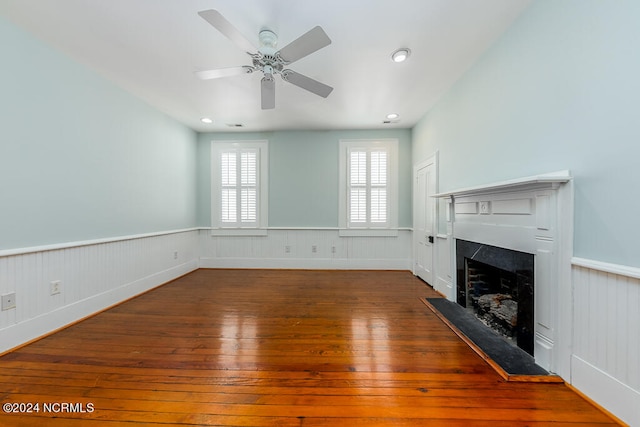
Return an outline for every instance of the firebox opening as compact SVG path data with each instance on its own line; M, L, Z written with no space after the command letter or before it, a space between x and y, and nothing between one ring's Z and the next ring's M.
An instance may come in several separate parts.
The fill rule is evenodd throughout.
M534 284L533 269L534 255L525 253L457 239L456 258L458 274L458 292L457 303L471 312L485 325L504 337L507 341L533 356L534 338Z
M510 272L482 263L468 259L466 259L466 308L470 311L486 325L499 333L513 345L517 346L518 304L518 292L515 273Z

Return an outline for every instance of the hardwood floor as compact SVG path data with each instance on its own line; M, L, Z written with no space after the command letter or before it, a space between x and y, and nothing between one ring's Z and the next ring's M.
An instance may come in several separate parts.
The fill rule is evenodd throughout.
M0 426L129 426L133 425L264 426L454 426L615 425L614 421L562 384L505 382L418 299L437 295L433 290L408 272L260 270L200 270L0 358L0 404L14 403L15 410L28 410L27 403L39 404L38 413L0 413Z

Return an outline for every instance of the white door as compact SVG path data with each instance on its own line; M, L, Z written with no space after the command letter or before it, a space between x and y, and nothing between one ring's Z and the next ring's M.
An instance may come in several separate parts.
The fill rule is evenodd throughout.
M436 220L435 213L435 199L431 196L436 193L436 173L435 156L426 161L417 165L414 169L414 274L415 274L430 285L435 286L434 279L435 277L433 269L434 261L434 248Z

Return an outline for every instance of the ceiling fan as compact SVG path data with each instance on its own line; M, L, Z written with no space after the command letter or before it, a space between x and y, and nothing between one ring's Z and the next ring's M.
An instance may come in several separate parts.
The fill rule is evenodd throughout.
M259 32L260 47L256 49L254 45L236 28L217 11L212 9L199 12L198 14L221 33L252 57L252 65L241 66L195 72L197 76L203 80L219 78L243 74L249 74L259 70L264 75L261 81L261 106L263 110L275 108L275 75L279 74L283 80L325 98L332 92L333 88L311 78L286 68L290 64L330 44L331 40L319 25L315 27L280 50L276 50L277 42L277 35L270 30L264 29Z

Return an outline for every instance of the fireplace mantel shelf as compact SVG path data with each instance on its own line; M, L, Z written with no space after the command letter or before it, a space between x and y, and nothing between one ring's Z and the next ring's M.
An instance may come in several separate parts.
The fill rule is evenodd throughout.
M431 197L440 198L444 198L465 196L478 195L513 190L524 190L536 188L546 185L553 188L560 184L566 183L572 179L570 172L564 169L563 171L510 180L459 189L435 194Z

